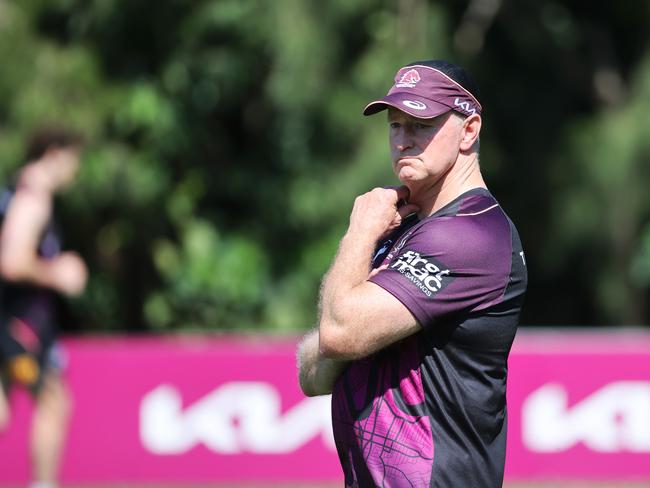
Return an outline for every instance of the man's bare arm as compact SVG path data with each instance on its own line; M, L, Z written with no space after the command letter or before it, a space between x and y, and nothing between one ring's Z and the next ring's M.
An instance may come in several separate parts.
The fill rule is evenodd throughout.
M87 271L85 265L79 256L71 252L62 253L52 259L43 259L38 254L38 248L41 235L50 217L52 201L50 194L19 187L11 201L0 232L0 274L6 281L26 283L53 289L69 295L76 295L83 290L87 277Z
M340 375L347 366L348 362L326 358L320 353L319 346L319 334L317 328L306 334L298 346L297 358L298 364L300 385L303 392L306 396L313 396L330 394L336 381Z
M371 256L379 239L398 225L404 217L417 208L411 205L397 206L398 201L408 196L408 191L403 187L399 189L376 189L357 198L351 215L349 228L340 245L339 251L323 283L321 294L321 314L319 326L320 351L324 356L332 359L347 360L362 358L382 349L391 344L420 330L420 325L407 308L391 294L368 280L368 275L371 264Z

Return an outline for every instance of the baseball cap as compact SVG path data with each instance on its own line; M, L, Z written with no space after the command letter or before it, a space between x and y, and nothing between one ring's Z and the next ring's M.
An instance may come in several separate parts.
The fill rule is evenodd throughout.
M478 90L474 81L464 69L446 61L438 60L413 62L399 69L395 77L394 84L385 96L368 104L364 109L363 114L367 116L375 114L386 109L390 106L405 112L415 117L425 119L432 118L452 110L464 115L481 114L482 107L478 99Z

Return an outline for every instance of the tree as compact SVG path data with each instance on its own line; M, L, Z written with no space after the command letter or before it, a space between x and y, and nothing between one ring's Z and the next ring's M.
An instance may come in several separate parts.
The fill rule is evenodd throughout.
M0 1L0 54L5 64L0 83L0 174L7 179L20 161L22 139L33 126L55 120L85 131L90 141L78 187L64 202L62 217L70 239L91 261L89 292L72 307L85 326L100 329L303 329L313 324L319 281L335 251L355 195L391 180L383 117L364 119L360 112L368 100L385 92L396 69L408 61L435 57L451 59L469 68L482 88L485 122L481 160L489 185L518 226L527 251L531 284L523 321L529 324L648 323L648 311L641 305L647 295L650 255L646 225L649 204L642 188L648 139L639 121L647 104L647 38L642 38L650 7L638 0L623 5L559 2L333 0L329 2L290 0L168 0L156 3L128 0L85 2L70 0L29 0L19 3Z

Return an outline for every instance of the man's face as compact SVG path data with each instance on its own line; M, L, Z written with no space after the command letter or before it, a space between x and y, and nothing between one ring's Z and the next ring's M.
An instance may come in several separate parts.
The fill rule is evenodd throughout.
M462 136L463 119L450 111L432 119L419 119L394 108L390 107L388 112L389 130L389 138L393 168L398 179L412 190L423 185L434 185L454 165L459 153L459 147Z
M68 187L74 180L77 174L80 164L80 156L81 148L74 146L48 150L45 157L49 160L52 173L56 183L56 187L62 189Z

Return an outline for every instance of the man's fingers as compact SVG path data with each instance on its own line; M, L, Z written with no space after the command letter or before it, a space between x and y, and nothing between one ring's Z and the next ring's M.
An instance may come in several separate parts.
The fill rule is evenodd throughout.
M419 206L418 206L414 204L405 204L397 209L397 211L402 219L409 215L417 212L420 210Z
M397 197L399 203L400 199L402 201L407 202L410 196L410 191L407 186L403 186L405 185L395 188L396 193L397 191Z

